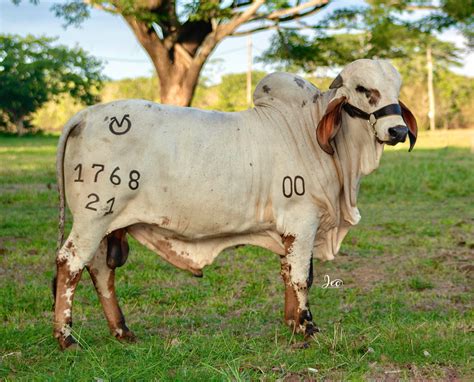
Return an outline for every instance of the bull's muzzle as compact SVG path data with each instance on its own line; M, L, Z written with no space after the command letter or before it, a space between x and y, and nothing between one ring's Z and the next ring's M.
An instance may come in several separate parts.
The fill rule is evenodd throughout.
M399 126L392 127L388 129L388 132L390 136L390 141L386 143L390 145L396 145L396 144L401 142L405 142L406 138L408 134L408 129L407 127L402 125L397 125Z

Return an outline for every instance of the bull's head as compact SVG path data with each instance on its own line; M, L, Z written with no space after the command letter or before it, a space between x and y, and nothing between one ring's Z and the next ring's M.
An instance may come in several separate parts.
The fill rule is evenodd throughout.
M342 113L346 112L350 117L365 120L367 128L371 130L376 141L380 144L394 145L400 142L405 142L407 134L410 140L410 151L414 148L417 136L417 121L411 112L399 99L401 80L399 73L388 61L363 59L355 61L345 67L330 85L330 89L336 90L335 94L329 103L323 117L318 125L317 132L318 143L325 152L332 155L334 151L329 141L337 134L342 118Z

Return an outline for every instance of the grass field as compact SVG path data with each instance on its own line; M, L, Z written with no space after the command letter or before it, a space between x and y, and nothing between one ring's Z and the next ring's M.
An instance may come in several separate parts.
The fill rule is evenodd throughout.
M322 332L305 348L300 337L292 335L283 322L283 285L280 279L278 257L260 248L246 247L224 252L211 267L204 269L204 279L197 279L171 266L132 240L129 261L117 273L118 294L129 325L140 340L135 344L121 344L110 336L89 277L85 272L76 294L73 329L83 345L80 351L60 352L52 334L52 299L50 284L53 275L57 221L57 198L54 168L56 137L25 137L21 139L2 136L0 140L0 320L0 380L180 380L356 380L373 379L389 380L406 379L473 380L474 328L473 300L474 242L474 157L469 148L416 149L410 154L403 150L385 152L379 171L363 180L359 202L363 220L345 239L340 255L332 262L315 264L315 281L310 293L313 315ZM338 289L322 288L325 275L343 280L344 286Z

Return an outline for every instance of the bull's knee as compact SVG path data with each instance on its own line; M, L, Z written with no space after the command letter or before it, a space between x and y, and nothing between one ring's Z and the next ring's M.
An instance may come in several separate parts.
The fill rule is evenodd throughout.
M113 232L107 236L107 265L111 270L124 265L128 257L129 249L128 242L126 236L126 229L120 229Z

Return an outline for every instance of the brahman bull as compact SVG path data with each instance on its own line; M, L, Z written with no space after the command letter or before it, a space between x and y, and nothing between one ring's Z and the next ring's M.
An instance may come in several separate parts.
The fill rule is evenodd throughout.
M63 350L75 343L71 330L73 296L84 267L88 269L101 302L112 333L119 339L133 340L118 304L114 286L114 268L123 264L128 256L127 233L172 264L197 276L226 248L242 244L252 244L266 248L281 256L281 276L285 284L285 321L296 332L310 336L316 331L308 305L308 290L312 283L312 257L328 260L333 259L350 227L358 223L360 217L356 204L360 179L378 167L384 145L404 142L408 133L412 150L417 136L417 125L412 113L398 100L401 80L395 68L386 61L363 59L347 65L324 94L307 81L293 74L277 73L268 75L257 85L254 95L254 108L242 112L228 113L162 105L142 100L124 100L90 107L76 114L66 125L59 142L57 157L57 171L60 196L60 233L55 288L54 334ZM64 244L65 199L73 215L73 228Z

